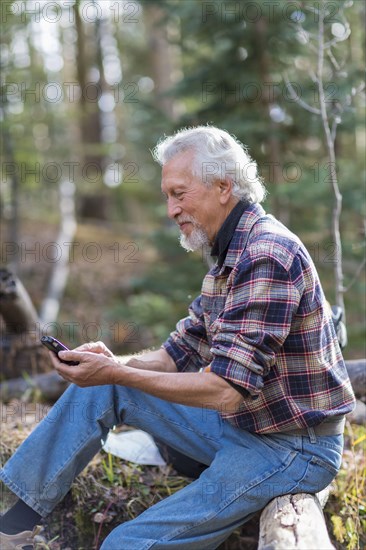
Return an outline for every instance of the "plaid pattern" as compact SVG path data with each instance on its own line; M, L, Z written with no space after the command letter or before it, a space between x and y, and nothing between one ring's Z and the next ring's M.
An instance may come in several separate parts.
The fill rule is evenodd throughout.
M255 204L249 206L241 217L233 236L223 266L215 265L204 278L201 295L189 306L189 316L179 321L175 330L163 345L175 362L179 371L197 371L203 367L245 389L247 393L237 413L221 412L222 416L239 428L258 433L268 433L315 426L329 417L346 414L353 409L355 400L334 329L330 311L324 296L314 264L301 241L271 215L266 215L261 205Z

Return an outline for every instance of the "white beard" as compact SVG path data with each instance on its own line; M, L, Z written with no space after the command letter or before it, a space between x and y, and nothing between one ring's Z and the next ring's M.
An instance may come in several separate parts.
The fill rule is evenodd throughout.
M200 227L194 226L189 236L187 236L182 233L180 235L180 244L185 250L189 252L191 251L195 251L205 246L209 246L209 240L208 236L204 230Z

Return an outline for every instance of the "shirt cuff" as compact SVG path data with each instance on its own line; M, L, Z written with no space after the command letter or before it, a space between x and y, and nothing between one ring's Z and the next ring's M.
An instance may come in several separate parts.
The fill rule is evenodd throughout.
M232 385L240 392L239 388L246 391L240 393L245 397L249 396L254 399L255 399L259 396L264 384L262 376L252 371L236 361L224 356L215 356L210 366L210 372L212 372L223 378Z
M201 364L197 364L193 359L192 353L189 353L183 348L179 345L170 337L163 343L161 347L171 356L176 365L178 372L197 372L201 366Z

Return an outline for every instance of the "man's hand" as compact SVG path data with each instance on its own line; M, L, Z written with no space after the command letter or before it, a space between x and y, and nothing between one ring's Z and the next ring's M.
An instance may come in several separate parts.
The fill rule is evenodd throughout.
M93 342L85 343L79 346L73 350L71 351L85 351L94 353L98 354L102 354L108 357L114 358L114 355L104 343L100 341L97 342Z
M71 366L64 363L52 352L50 352L51 360L56 370L64 379L73 383L81 387L114 384L116 373L121 367L121 365L110 350L102 343L102 342L84 344L74 350L59 352L59 358L65 361L77 361L80 365Z

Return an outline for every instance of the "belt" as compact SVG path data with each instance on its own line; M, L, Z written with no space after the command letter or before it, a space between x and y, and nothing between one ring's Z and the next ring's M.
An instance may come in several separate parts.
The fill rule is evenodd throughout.
M345 424L345 416L343 415L341 416L333 417L324 421L320 424L312 427L299 429L290 430L282 433L290 435L298 435L309 436L312 432L316 435L322 436L333 435L338 435L343 433Z

